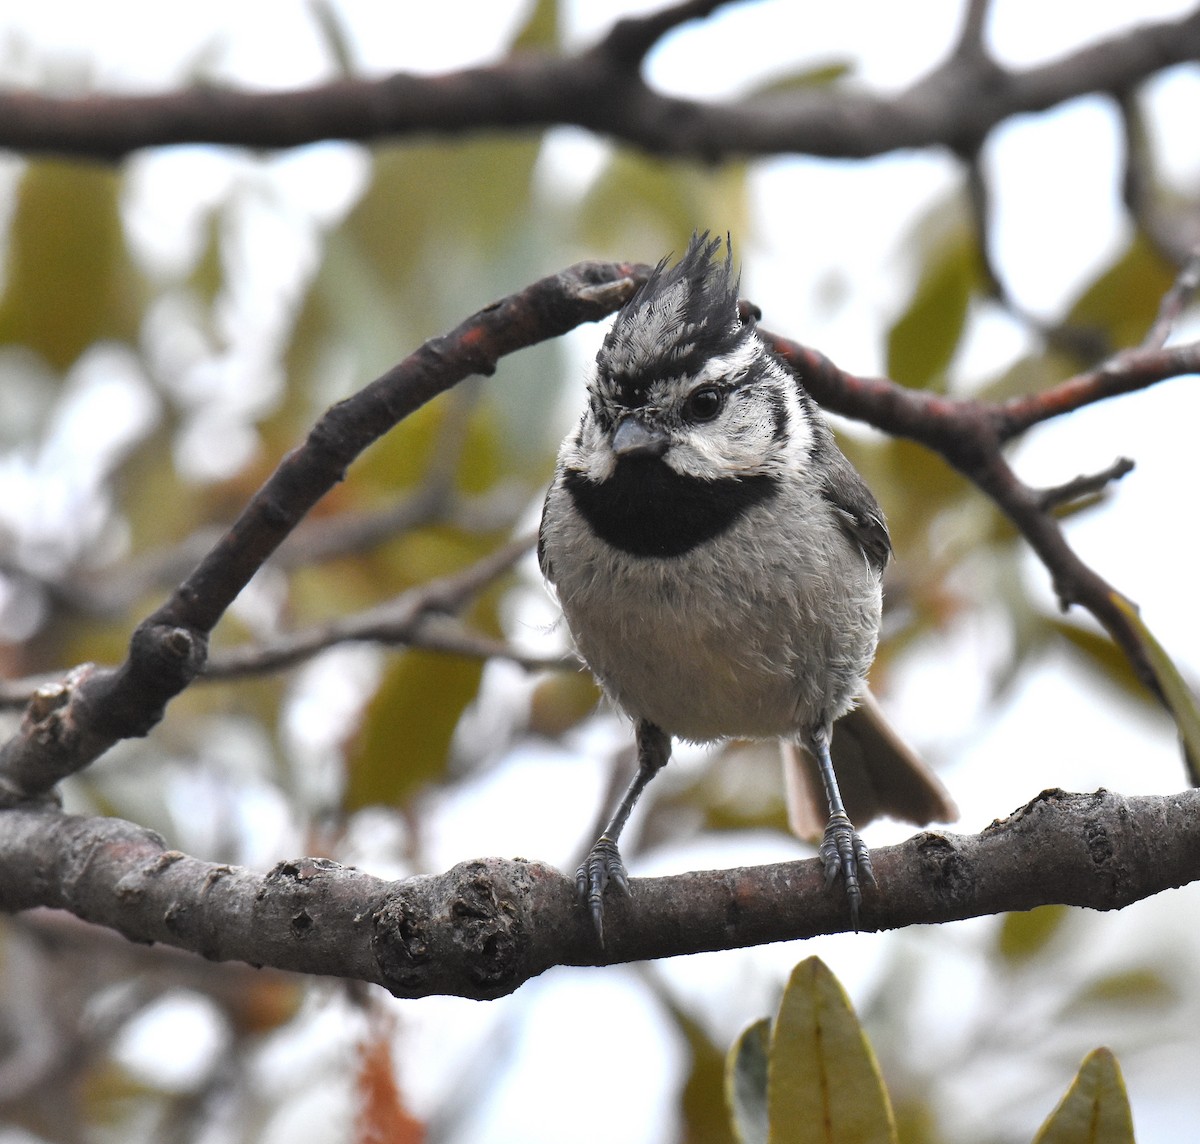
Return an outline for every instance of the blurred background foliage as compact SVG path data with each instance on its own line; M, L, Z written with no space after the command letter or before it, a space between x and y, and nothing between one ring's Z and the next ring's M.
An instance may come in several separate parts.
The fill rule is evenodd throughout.
M836 311L846 290L790 257L785 276L756 273L756 259L776 241L755 180L772 178L770 164L667 162L569 131L254 155L191 147L107 167L55 159L8 158L0 171L4 250L0 326L0 667L9 681L122 657L131 628L188 569L322 410L486 303L584 256L656 262L702 228L731 233L766 325L823 348L821 303ZM396 1003L372 991L137 948L67 918L34 913L0 923L0 1141L732 1140L723 1063L739 1028L774 1008L798 949L757 951L621 971L559 972L492 1006ZM202 858L264 866L299 852L325 854L399 877L499 849L571 864L628 760L627 736L586 676L423 649L336 647L297 668L193 686L146 741L125 743L67 786L69 807L135 819ZM1178 1125L1197 1112L1188 1077L1198 1064L1195 938L1196 896L1174 910L1149 902L1133 922L1056 909L909 934L836 938L817 945L856 996L906 1142L1029 1140L1090 1048L1115 1044L1151 1124ZM838 421L846 449L885 504L897 551L875 687L911 705L905 728L948 775L973 830L1017 805L995 789L1014 756L970 771L963 762L996 728L1008 703L1053 675L1169 751L1171 729L1107 639L1076 616L1061 617L1022 543L993 506L935 456ZM360 612L473 562L534 525L558 441L577 414L596 328L503 360L495 378L468 382L404 422L368 452L216 630L214 653ZM1041 388L1141 339L1177 270L1130 225L1116 253L1040 324L1018 314L1021 349L981 364L965 355L980 326L1001 312L961 172L901 227L888 303L862 309L864 359L839 364L939 392L997 398ZM787 837L776 756L761 746L733 744L713 752L683 751L628 844L635 872L805 854ZM477 596L460 619L468 632L547 656L565 647L531 559ZM1093 779L1091 770L1060 770L1029 709L1020 715L1021 792ZM506 46L557 51L563 34L554 2L515 6ZM353 69L352 7L315 3L290 17L315 24L341 70ZM848 83L855 63L796 60L792 74L753 77L752 90ZM1105 782L1139 793L1138 769L1094 742L1080 749ZM51 54L36 86L57 91ZM597 1103L591 1083L625 1096Z

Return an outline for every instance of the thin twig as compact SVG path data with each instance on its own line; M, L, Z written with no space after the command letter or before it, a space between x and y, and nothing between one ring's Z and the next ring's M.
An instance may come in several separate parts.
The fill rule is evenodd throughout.
M455 615L531 550L536 538L529 536L513 541L461 571L425 583L371 609L285 635L266 643L229 649L213 655L203 674L208 680L227 679L282 670L337 645L350 642L371 642L389 646L416 646L484 658L499 656L529 667L561 667L567 662L561 656L543 657L522 653L497 640L490 640L461 628L431 623L434 618Z
M1110 484L1121 479L1134 470L1135 464L1132 460L1123 457L1117 459L1108 467L1094 474L1082 474L1062 484L1040 490L1037 495L1037 504L1044 512L1099 494Z
M1194 248L1173 284L1161 301L1155 320L1142 343L1143 349L1158 350L1165 346L1182 314L1200 287L1200 246Z

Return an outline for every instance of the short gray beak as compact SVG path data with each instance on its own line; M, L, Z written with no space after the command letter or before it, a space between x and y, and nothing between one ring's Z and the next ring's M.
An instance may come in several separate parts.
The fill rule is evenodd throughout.
M669 443L667 436L658 429L648 427L632 416L627 416L619 423L612 437L612 448L617 457L636 456L661 457L666 451Z

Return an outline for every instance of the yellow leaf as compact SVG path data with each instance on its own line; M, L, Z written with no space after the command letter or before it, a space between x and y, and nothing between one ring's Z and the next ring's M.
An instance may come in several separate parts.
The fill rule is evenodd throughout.
M1182 742L1191 780L1196 785L1200 785L1200 711L1195 696L1162 646L1148 629L1134 605L1118 593L1113 592L1111 600L1125 615L1138 634L1144 653L1154 672L1165 701L1174 718Z
M891 1107L875 1057L843 988L820 959L813 957L799 963L789 979L772 1035L768 1075L769 1144L895 1144L897 1138Z
M1050 905L1028 911L1011 913L1004 917L997 942L997 950L1004 959L1011 963L1022 963L1042 952L1060 930L1069 913L1067 907Z
M1033 1144L1134 1144L1132 1116L1122 1076L1115 1057L1108 1048L1099 1048L1087 1056L1067 1093L1036 1135Z

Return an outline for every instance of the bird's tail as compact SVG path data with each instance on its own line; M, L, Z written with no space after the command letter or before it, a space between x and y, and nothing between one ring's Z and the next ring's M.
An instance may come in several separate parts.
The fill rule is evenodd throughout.
M835 723L830 750L846 812L857 828L877 817L888 816L921 826L931 822L950 822L958 817L958 808L937 776L887 722L877 701L869 692L863 695L858 706ZM807 840L821 840L829 813L816 762L798 743L783 741L783 764L789 823L795 835Z

